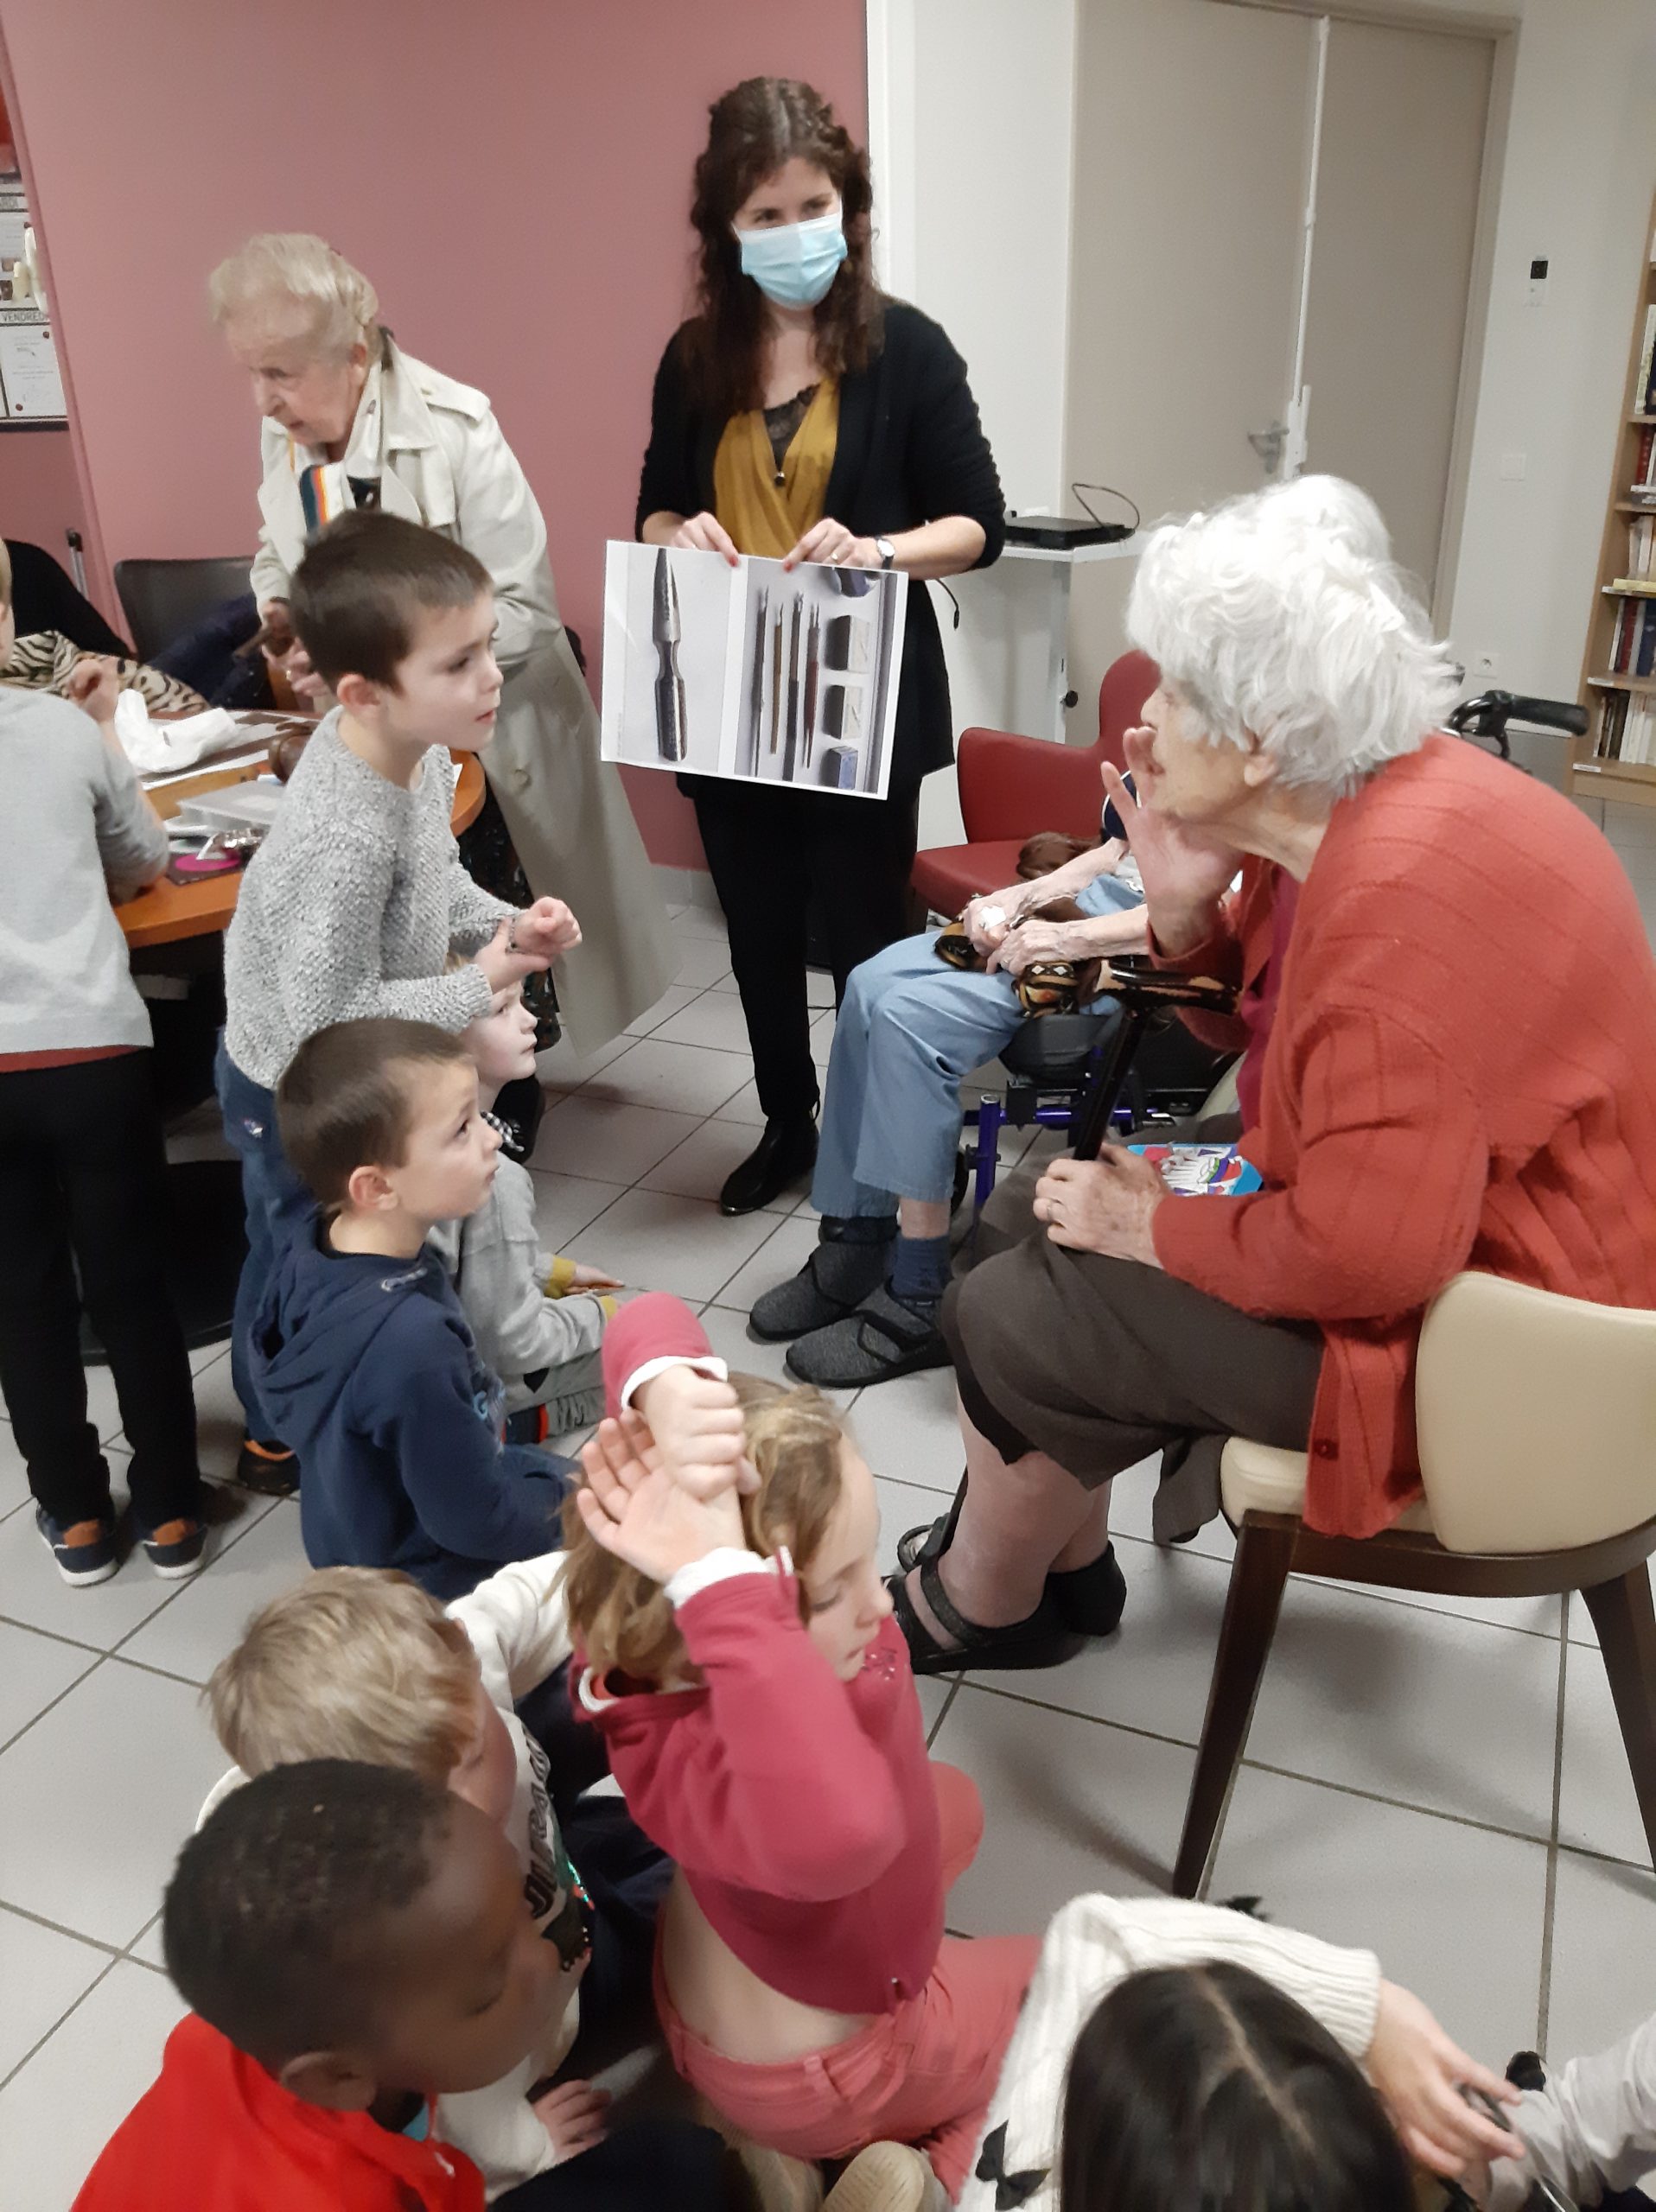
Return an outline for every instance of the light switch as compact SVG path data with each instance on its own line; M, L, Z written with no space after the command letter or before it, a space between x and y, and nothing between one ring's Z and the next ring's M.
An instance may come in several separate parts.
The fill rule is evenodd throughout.
M1546 257L1532 258L1525 282L1525 296L1531 302L1538 302L1545 299L1550 271L1550 262Z

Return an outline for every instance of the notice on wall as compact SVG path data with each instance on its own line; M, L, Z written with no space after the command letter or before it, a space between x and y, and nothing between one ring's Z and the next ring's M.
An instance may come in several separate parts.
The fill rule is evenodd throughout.
M736 568L712 552L612 542L607 548L602 757L634 765L877 798L887 791L907 602L907 581L900 575L805 563L786 575L779 560L743 556Z
M50 323L37 319L11 320L0 312L0 388L3 389L5 416L11 420L63 418L67 412L64 391Z

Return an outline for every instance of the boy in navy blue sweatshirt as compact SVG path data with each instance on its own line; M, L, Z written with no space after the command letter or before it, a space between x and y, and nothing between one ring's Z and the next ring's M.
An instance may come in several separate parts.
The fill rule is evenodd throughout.
M316 1201L316 1215L295 1235L272 1277L252 1335L257 1389L305 1469L300 1495L303 1534L311 1565L401 1568L443 1601L463 1595L501 1563L539 1556L558 1543L558 1510L574 1471L572 1463L529 1447L503 1445L504 1389L481 1361L455 1293L426 1236L436 1222L469 1216L483 1202L494 1178L500 1138L479 1111L476 1069L461 1038L420 1021L380 1017L332 1025L311 1035L296 1051L277 1088L277 1116L283 1154Z

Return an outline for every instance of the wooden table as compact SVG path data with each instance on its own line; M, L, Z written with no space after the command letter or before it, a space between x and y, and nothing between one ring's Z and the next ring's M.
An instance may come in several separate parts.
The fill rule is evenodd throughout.
M115 910L130 947L137 950L225 931L236 905L242 870L238 868L181 883L165 878ZM156 812L165 820L175 814L181 803L202 793L252 779L267 771L264 757L227 768L210 769L150 792ZM461 768L453 801L451 824L456 836L475 820L483 804L486 782L475 753L454 754Z

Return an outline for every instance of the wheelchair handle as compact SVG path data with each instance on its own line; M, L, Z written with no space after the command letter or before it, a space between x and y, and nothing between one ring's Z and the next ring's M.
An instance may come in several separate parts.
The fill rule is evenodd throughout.
M1506 728L1512 720L1576 736L1584 735L1589 724L1587 709L1574 702L1541 698L1493 690L1463 702L1454 709L1448 718L1448 728L1462 736L1491 740L1504 759L1511 759Z

